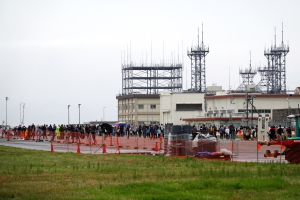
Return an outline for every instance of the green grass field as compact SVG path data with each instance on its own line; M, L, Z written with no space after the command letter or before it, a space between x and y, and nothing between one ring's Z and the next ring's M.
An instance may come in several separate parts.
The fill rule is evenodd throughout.
M188 157L182 158L176 158L160 156L134 155L97 155L66 153L57 153L0 146L0 199L107 199L178 199L231 199L235 200L242 199L300 199L300 166L281 163L243 163L201 160Z

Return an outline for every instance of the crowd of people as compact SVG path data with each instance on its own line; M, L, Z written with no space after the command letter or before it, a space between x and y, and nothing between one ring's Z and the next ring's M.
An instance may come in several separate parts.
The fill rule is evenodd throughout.
M281 127L281 125L277 126L271 126L269 131L269 135L270 141L275 140L279 140L289 138L293 137L292 136L292 131L290 127Z
M58 125L54 124L46 125L35 125L34 124L27 126L19 126L12 129L12 130L17 136L20 132L24 135L24 139L35 139L41 141L46 140L50 140L54 141L58 139L63 139L68 138L73 140L79 137L83 139L88 136L86 135L91 133L94 140L96 135L103 135L105 139L110 133L114 136L116 135L121 137L128 136L141 137L153 139L159 138L164 136L164 131L165 127L163 124L157 125L150 125L116 124L114 127L108 124L88 125ZM192 139L194 139L198 133L207 135L208 134L213 137L217 137L219 134L219 139L224 140L235 140L238 133L240 130L242 137L243 135L242 139L247 140L255 139L257 136L258 126L254 127L244 126L237 128L232 125L221 125L218 129L215 124L208 126L204 124L200 126L200 130L197 130L196 125L192 126ZM284 139L292 137L292 131L290 127L283 127L279 126L271 126L268 133L270 141ZM5 127L2 127L2 138L5 133Z
M192 128L192 133L193 139L195 138L198 133L206 134L210 134L209 135L217 138L217 134L219 135L219 139L224 140L231 140L231 139L235 140L237 135L240 130L242 137L243 140L249 140L257 138L258 126L253 127L247 126L241 126L238 128L234 127L234 125L222 125L217 129L218 128L214 124L207 127L204 123L203 125L200 126L200 130L198 131L194 124ZM292 132L291 127L281 127L281 125L277 126L271 126L268 133L269 135L269 139L272 140L278 140L282 139L291 138L292 136Z
M142 124L144 125L116 124L114 127L108 124L88 125L63 125L65 124L58 125L54 124L46 125L37 125L33 124L28 126L19 126L12 129L14 135L23 135L25 140L35 139L39 141L50 140L55 141L58 139L70 139L73 141L77 138L84 139L90 133L95 140L96 135L104 136L104 138L108 137L111 133L114 137L116 135L122 137L126 136L147 137L151 139L156 139L164 135L164 125L150 125ZM6 132L5 127L2 127L2 138Z
M224 140L235 139L238 130L232 125L227 126L225 125L221 125L218 129L214 124L207 127L204 123L203 125L200 126L200 128L199 132L195 126L195 124L192 128L192 138L194 139L198 133L204 134L205 135L209 134L210 136L215 137L217 138L217 134L219 135L219 139Z

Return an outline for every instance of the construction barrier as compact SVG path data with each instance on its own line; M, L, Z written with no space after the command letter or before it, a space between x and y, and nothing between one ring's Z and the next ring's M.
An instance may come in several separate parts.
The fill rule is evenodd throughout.
M145 137L136 135L131 136L127 136L121 137L117 135L113 136L112 134L100 136L96 134L83 134L76 132L66 132L58 134L54 132L51 132L49 137L52 143L54 150L58 148L62 152L64 148L68 153L72 149L75 144L77 147L77 153L80 153L82 151L86 153L139 153L158 153L163 150L163 141L162 136L154 138Z
M282 145L275 146L261 145L255 139L249 140L243 140L240 138L236 140L225 139L221 141L219 138L215 141L203 139L196 141L184 138L162 138L161 136L157 138L152 138L140 136L129 136L120 137L112 134L101 136L94 134L83 134L76 132L65 132L62 134L57 134L54 132L46 132L46 136L43 136L43 133L36 131L32 133L27 133L20 131L5 130L0 132L0 136L4 138L1 140L10 143L13 139L25 140L24 143L27 141L37 141L49 142L49 151L54 152L67 152L93 154L147 154L151 155L158 154L163 154L166 156L192 156L203 159L216 159L236 161L241 161L266 162L270 161L281 162L285 162L285 156L277 156L286 150L286 146ZM272 155L276 155L276 157L271 157Z

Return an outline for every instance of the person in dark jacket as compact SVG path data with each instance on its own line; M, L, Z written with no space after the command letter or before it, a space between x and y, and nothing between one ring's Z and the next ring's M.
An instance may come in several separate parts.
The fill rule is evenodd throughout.
M270 141L275 140L275 126L271 126L271 127L269 131Z

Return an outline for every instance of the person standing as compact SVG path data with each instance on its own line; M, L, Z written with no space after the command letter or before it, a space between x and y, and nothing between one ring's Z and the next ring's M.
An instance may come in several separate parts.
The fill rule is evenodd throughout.
M282 128L280 124L277 130L277 139L279 142L282 138L283 129Z
M29 138L31 135L32 139L33 140L34 140L36 133L36 128L33 122L31 127L30 125L30 130L29 128L30 133Z
M45 124L42 126L40 126L41 130L42 130L43 140L45 139L49 139L47 138L46 129L46 125Z
M192 140L194 140L197 135L197 127L196 129L195 125L193 125L192 130Z
M275 140L275 135L276 131L275 133L275 127L273 126L272 125L269 131L270 141Z
M60 138L60 127L58 124L55 131L56 139L56 140Z
M55 134L56 130L56 125L54 124L52 128L52 140L53 142L56 136L56 132Z
M235 127L232 125L230 125L229 128L230 138L233 140L235 140Z
M226 126L225 131L226 139L228 140L229 139L230 131L228 126Z
M216 133L217 129L215 125L216 124L213 124L212 129L212 134L216 139L217 137Z
M291 128L289 126L286 130L288 137L289 138L293 137L292 136Z
M38 131L37 129L38 133L38 137L36 141L39 142L43 142L43 140L41 140L41 138L43 135L43 130L42 126L37 126Z

